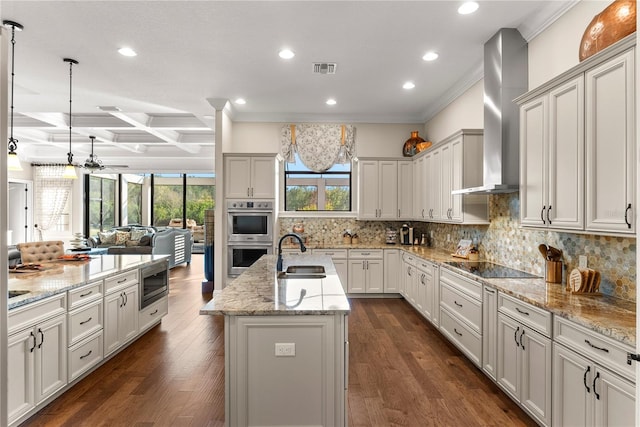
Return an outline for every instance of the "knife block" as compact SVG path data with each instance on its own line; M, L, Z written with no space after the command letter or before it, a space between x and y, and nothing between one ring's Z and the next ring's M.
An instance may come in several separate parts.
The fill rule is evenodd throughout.
M545 281L549 283L562 283L562 273L563 265L562 261L556 261L546 260L545 267Z

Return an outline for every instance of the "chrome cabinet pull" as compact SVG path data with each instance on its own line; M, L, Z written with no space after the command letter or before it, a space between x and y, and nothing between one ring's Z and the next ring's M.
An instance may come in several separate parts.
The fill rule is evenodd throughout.
M604 348L596 346L589 341L590 340L585 339L585 343L589 345L589 346L593 348L604 352L609 353L609 350L606 348Z
M625 222L627 225L630 230L631 228L631 224L628 220L628 213L631 209L632 204L628 204L627 208L625 210L625 214L624 216Z
M80 356L79 359L81 359L81 360L87 357L92 354L92 350L88 350L90 351L84 355Z
M81 325L83 325L91 321L92 319L92 317L89 317L88 319L79 323Z
M586 381L587 375L590 371L590 366L588 366L584 373L583 378L583 382L586 389L588 393L590 393L590 389Z
M515 307L516 311L521 314L528 316L531 315L528 312L521 310L517 307Z

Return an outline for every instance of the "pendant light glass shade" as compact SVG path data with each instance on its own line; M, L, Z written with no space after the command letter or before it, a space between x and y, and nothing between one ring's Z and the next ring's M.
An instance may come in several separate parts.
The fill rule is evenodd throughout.
M14 138L13 132L14 126L13 124L14 120L14 93L15 71L14 73L15 65L15 32L23 30L23 26L21 24L8 20L3 20L3 26L11 28L12 34L11 42L12 46L11 75L11 95L10 118L10 135L8 143L7 169L11 171L21 171L23 170L16 152L18 140Z
M72 68L74 64L78 64L78 61L68 58L64 58L63 61L69 63L69 151L67 154L67 159L68 163L65 167L62 177L68 179L76 179L78 178L75 167L73 163L73 156L71 144L72 142Z

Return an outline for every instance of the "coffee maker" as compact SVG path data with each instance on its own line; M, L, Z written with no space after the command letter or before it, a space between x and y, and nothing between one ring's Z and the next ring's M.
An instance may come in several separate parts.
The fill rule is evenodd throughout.
M401 226L400 233L400 243L403 245L409 245L413 242L411 242L410 230L412 230L413 229L409 227L409 225L405 223Z

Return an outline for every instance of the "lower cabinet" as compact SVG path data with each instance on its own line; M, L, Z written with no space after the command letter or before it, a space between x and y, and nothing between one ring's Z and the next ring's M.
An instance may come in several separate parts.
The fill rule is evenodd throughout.
M497 290L488 286L483 286L482 327L482 369L492 380L496 381L497 347Z
M401 293L401 265L400 250L396 249L384 249L384 280L383 289L384 293Z
M161 321L162 317L168 314L168 296L166 296L153 303L141 310L139 312L138 324L139 328L138 329L140 333L150 328Z
M105 357L116 350L125 343L137 335L138 331L138 285L134 284L123 289L110 293L105 296L104 322L104 345Z
M382 293L384 284L384 270L383 265L384 263L382 250L359 250L349 249L348 274L348 293Z
M330 256L331 258L345 293L349 292L348 291L348 251L345 249L313 249L313 255L317 254Z
M62 388L67 384L67 343L66 316L62 314L36 324L30 328L11 333L8 337L7 359L8 367L8 423L12 423L27 413L38 404Z
M541 334L506 315L498 312L497 327L498 331L497 340L498 349L497 356L496 376L498 385L540 423L544 425L551 425L551 339Z

